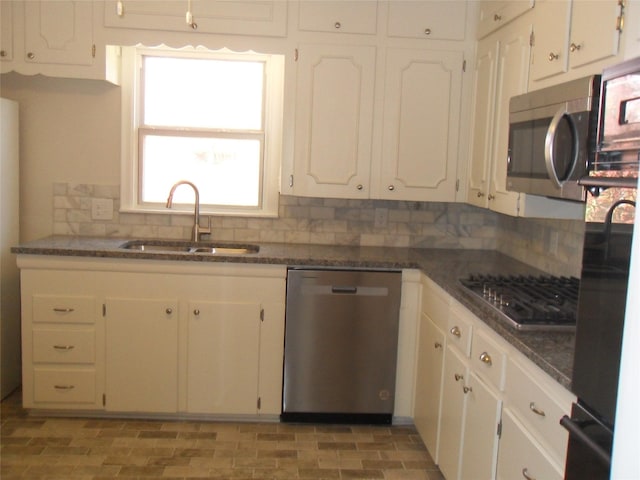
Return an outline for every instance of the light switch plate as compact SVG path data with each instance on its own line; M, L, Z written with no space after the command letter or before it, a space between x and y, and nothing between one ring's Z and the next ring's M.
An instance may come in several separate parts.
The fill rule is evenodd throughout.
M93 198L91 204L91 218L94 220L113 220L113 199Z

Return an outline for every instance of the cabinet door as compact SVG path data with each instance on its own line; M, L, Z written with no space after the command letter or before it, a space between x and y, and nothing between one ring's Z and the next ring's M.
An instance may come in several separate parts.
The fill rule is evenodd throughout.
M537 1L534 11L534 26L535 42L532 50L530 80L537 81L548 77L566 72L568 68L569 58L569 41L571 6L572 2L568 0L545 0Z
M13 60L13 23L14 21L13 16L14 2L8 1L2 1L0 4L0 61L9 61Z
M35 1L25 2L25 61L29 63L39 63L69 65L93 65L95 50L93 39L93 2L52 0L53 1Z
M162 1L154 0L106 0L105 5L105 26L139 29L164 30L200 33L223 33L274 36L286 36L287 2L276 0L223 0L211 1L205 0L189 2L194 26L186 22L188 2L181 0Z
M360 46L301 45L299 49L294 170L294 194L320 197L345 198L368 198L369 192L375 65L375 48Z
M563 476L563 471L551 461L546 453L521 424L514 418L509 409L505 409L502 416L502 429L497 468L497 480L511 480L519 478L531 478L549 480L561 480Z
M462 76L462 52L438 52L422 50L387 49L381 169L377 192L371 195L376 198L428 201L454 201L456 180L458 152L458 133Z
M299 2L299 20L298 25L300 30L307 31L346 33L376 34L377 18L377 2L373 0L342 0L338 1L326 0L307 0Z
M476 61L474 75L474 95L475 107L473 111L472 140L468 180L467 203L481 207L488 207L489 180L491 165L491 152L495 102L495 83L497 68L497 58L499 45L492 37L478 42Z
M603 0L599 1L587 0L573 0L573 7L570 41L570 67L575 68L614 56L618 53L620 33L617 27L620 13L620 2L616 0Z
M534 0L519 1L501 0L481 0L479 8L479 17L477 35L479 39L504 26L512 20L530 10L534 5Z
M438 438L443 374L445 335L431 320L424 312L421 317L418 352L414 409L414 423L424 443L435 462L438 463Z
M108 298L105 303L106 347L106 409L112 411L165 412L177 412L178 318L178 307L176 299Z
M511 97L526 92L528 82L531 24L513 23L499 31L499 48L495 96L496 105L493 122L492 172L490 180L490 194L488 198L490 208L498 212L516 216L518 212L519 193L506 190L506 178L508 151L509 110L509 101Z
M388 26L388 35L392 37L400 37L449 40L465 40L465 28L467 3L463 0L436 1L394 0L389 3Z
M447 346L445 356L445 363L443 384L439 447L438 452L440 469L448 480L456 480L460 478L460 464L465 403L466 397L463 390L468 373L468 369L462 357L453 349Z
M260 304L251 303L194 302L189 303L188 339L187 352L187 411L194 413L254 414L257 412L260 326Z
M465 479L473 478L489 480L495 478L495 474L498 448L498 427L501 412L502 402L495 393L478 378L472 371L465 386L466 408L464 426L464 439L460 474L460 478Z

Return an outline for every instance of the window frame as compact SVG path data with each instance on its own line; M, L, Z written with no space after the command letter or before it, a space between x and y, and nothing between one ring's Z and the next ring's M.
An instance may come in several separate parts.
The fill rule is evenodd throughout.
M158 47L146 47L139 45L131 47L122 47L121 81L121 112L122 126L120 206L120 212L169 214L182 213L193 214L193 205L175 204L171 210L166 209L164 203L145 203L141 201L142 183L142 146L140 128L149 133L179 132L183 135L189 135L199 129L182 131L178 129L164 127L148 129L142 122L142 59L144 55L169 56L178 56L190 58L235 59L264 62L263 131L235 131L215 130L215 138L262 138L262 152L258 206L233 206L201 204L201 214L264 217L278 217L278 208L283 137L284 79L284 56L251 52L239 54L228 49L210 50L203 47L184 47L179 49L169 48L163 45Z

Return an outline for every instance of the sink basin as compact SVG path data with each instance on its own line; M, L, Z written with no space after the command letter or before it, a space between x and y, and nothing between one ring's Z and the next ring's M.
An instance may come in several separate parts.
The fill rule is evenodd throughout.
M178 241L146 240L132 240L122 244L119 248L133 251L163 253L186 253L197 254L220 255L239 255L254 254L259 252L259 246L255 245L233 244L203 243L184 242Z

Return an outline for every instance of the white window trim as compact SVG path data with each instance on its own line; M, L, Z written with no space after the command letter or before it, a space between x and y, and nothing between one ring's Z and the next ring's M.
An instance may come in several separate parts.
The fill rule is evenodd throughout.
M265 133L261 201L257 207L219 206L201 205L201 214L236 216L267 217L278 217L278 209L283 136L284 60L284 56L256 54L265 62L266 83L265 88L264 127ZM135 47L122 47L121 116L121 189L120 212L169 214L184 213L193 215L193 207L175 205L171 210L141 203L139 199L139 164L138 160L139 150L137 130L139 123L140 108L138 94L138 75L141 57ZM179 50L197 53L204 50L200 47L186 47ZM215 52L234 53L226 48ZM163 45L157 49L167 48Z

